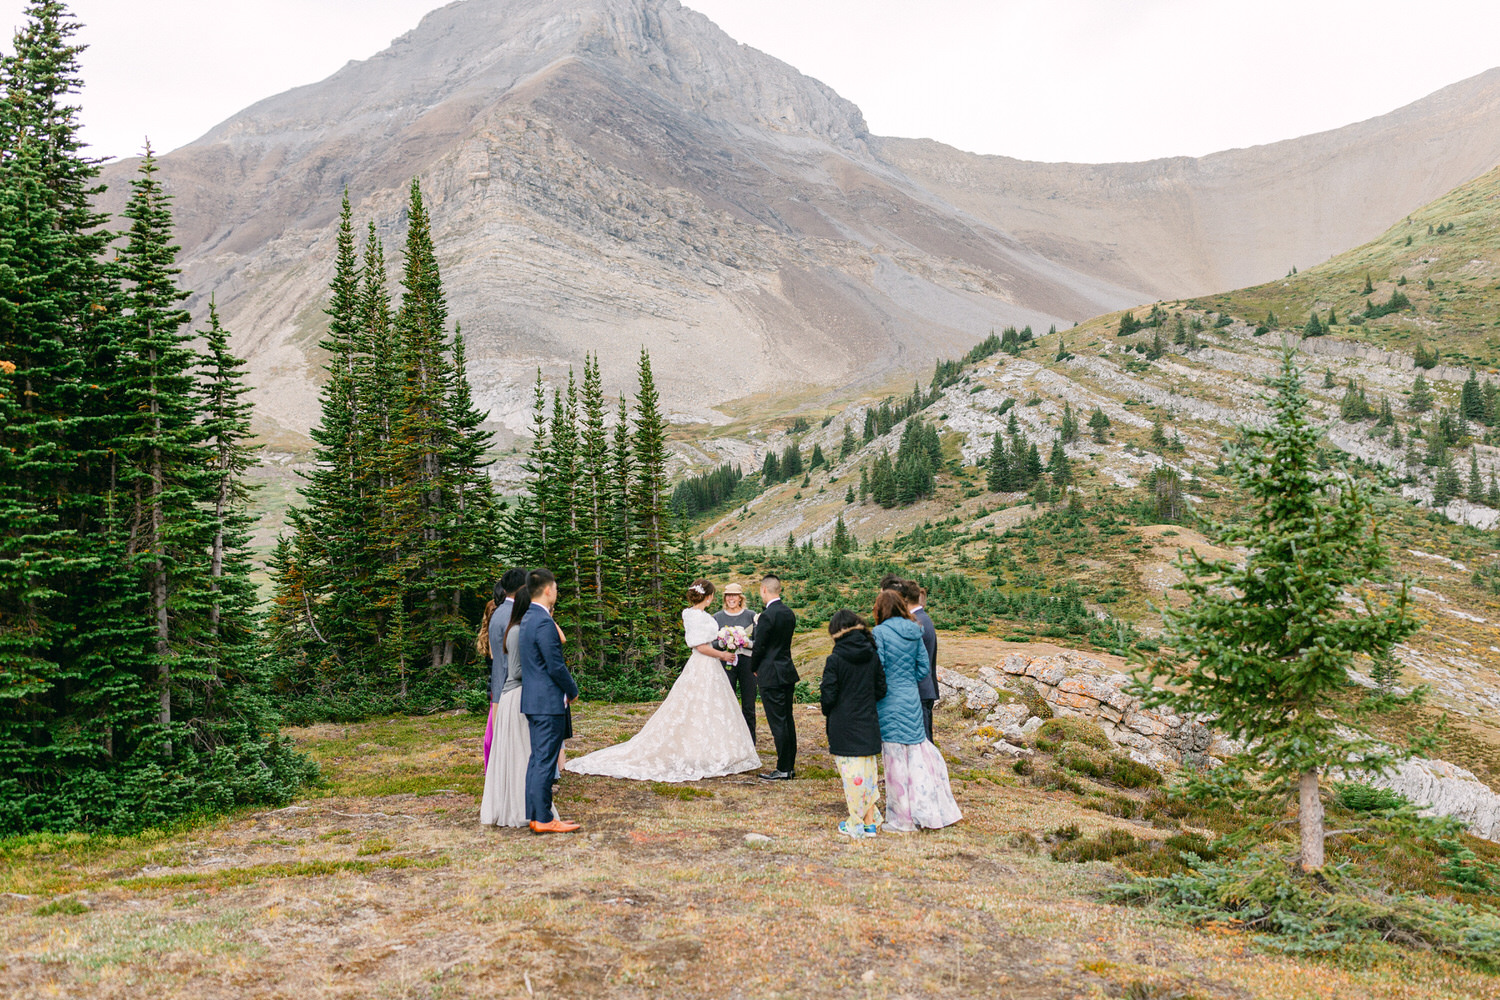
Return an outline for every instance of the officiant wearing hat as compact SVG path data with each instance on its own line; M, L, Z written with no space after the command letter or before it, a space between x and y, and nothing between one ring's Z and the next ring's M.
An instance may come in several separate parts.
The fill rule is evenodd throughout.
M756 733L756 679L751 669L752 645L740 650L734 665L725 664L726 671L740 701L744 718L753 740ZM724 588L722 609L713 615L720 629L736 626L744 628L747 635L753 636L753 629L757 616L746 606L741 585L733 582Z

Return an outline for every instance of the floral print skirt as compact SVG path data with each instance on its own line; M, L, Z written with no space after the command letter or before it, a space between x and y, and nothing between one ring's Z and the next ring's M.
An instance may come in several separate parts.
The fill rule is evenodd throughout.
M841 777L848 810L849 822L853 825L879 825L882 819L877 804L879 797L878 772L879 757L871 755L860 757L833 756Z
M939 749L929 740L916 744L901 744L886 742L882 745L886 779L886 815L884 829L899 832L910 832L920 828L937 829L957 822L963 817L951 792L946 764Z

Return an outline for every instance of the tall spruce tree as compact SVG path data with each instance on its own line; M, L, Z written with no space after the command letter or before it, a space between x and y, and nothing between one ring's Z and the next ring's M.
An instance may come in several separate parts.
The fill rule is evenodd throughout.
M202 558L213 530L200 505L215 489L202 436L194 379L197 357L189 346L188 314L180 305L189 295L177 284L176 247L171 242L170 200L157 180L154 155L148 144L123 217L132 222L118 263L124 284L117 364L125 418L116 442L118 507L124 514L127 560L141 574L153 627L152 668L159 699L159 724L165 729L172 721L173 681L201 683L212 670L202 654L208 587Z
M320 422L308 432L313 441L312 466L301 492L303 503L287 515L307 554L308 588L318 596L319 630L329 644L328 654L338 657L346 671L368 671L365 654L378 648L378 636L372 624L362 540L371 515L364 503L370 484L365 481L363 433L368 427L360 408L361 323L360 274L348 191L344 191L336 240L335 273L330 286L329 331L319 345L329 356L320 397ZM348 684L352 679L344 675L339 682Z
M668 505L667 461L665 427L660 411L649 355L643 348L640 356L632 438L635 472L631 488L630 507L638 549L643 588L639 615L642 643L658 672L666 667L666 646L676 629L676 594L668 591L671 569L668 549L672 536Z
M1404 582L1377 594L1371 587L1388 573L1388 552L1367 496L1355 478L1320 470L1320 437L1294 356L1288 351L1272 384L1273 423L1267 429L1246 429L1232 453L1234 476L1246 495L1248 519L1242 524L1216 525L1225 545L1244 545L1251 554L1243 564L1193 555L1178 563L1186 578L1179 586L1191 599L1184 607L1163 607L1166 643L1173 652L1155 659L1139 677L1137 691L1149 705L1167 706L1182 714L1214 716L1217 727L1245 744L1273 795L1295 786L1300 799L1301 867L1309 871L1324 865L1324 829L1320 779L1330 769L1383 769L1394 759L1385 744L1368 735L1346 704L1349 670L1383 658L1417 627ZM1371 696L1359 707L1375 711L1391 705L1392 698ZM1346 604L1345 593L1354 592L1358 603Z
M245 363L230 350L228 332L222 328L215 303L210 299L207 330L199 332L205 346L200 361L200 413L208 460L207 465L212 534L209 549L209 596L207 640L215 671L215 681L194 692L199 700L188 708L206 718L216 714L214 701L225 693L242 699L254 691L257 697L264 687L263 657L255 625L257 594L251 576L253 567L249 547L253 521L248 508L253 493L244 476L258 461L259 446L251 444L251 414Z

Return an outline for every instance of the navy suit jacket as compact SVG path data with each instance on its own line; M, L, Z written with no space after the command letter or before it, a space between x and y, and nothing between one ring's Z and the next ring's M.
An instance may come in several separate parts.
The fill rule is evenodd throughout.
M521 713L527 715L561 715L567 712L567 699L578 697L578 688L565 663L562 642L552 616L538 604L531 604L520 625L520 657L522 676Z
M937 673L937 639L935 625L925 609L917 609L912 616L922 629L922 640L932 669L918 683L919 698L925 700L936 700L939 694L936 677Z

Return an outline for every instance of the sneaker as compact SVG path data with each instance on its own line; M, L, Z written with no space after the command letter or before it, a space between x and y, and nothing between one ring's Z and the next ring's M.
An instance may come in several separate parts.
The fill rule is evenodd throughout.
M849 820L839 822L838 832L853 839L862 839L869 835L866 831L867 828L860 824L851 824Z
M875 837L878 833L878 827L874 824L865 824L864 827L865 836L870 837Z

